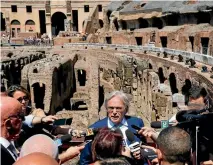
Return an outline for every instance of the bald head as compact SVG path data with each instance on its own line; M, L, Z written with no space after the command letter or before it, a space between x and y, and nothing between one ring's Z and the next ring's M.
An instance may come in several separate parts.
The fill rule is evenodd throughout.
M38 135L35 135L26 140L21 149L20 156L21 157L23 157L30 154L35 152L39 152L44 153L52 157L52 158L57 159L58 157L58 148L55 142L49 137L45 135L41 134L36 134Z
M22 108L21 104L15 99L11 97L5 96L3 97L1 97L1 101L0 105L1 111L1 123L10 116L15 115L16 115L16 114L21 112Z
M1 111L1 136L10 141L10 140L14 140L18 138L21 130L22 122L24 119L24 117L22 111L22 107L20 103L15 99L10 97L4 96L5 97L1 97L0 109Z
M16 161L14 165L57 165L59 164L55 161L57 160L55 160L49 156L43 153L40 153L36 152L38 153L33 153L21 158Z

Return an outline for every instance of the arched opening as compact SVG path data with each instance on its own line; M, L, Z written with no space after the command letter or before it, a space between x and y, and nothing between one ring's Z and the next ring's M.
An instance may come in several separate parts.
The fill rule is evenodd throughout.
M149 69L153 69L152 65L153 64L149 63Z
M188 104L189 100L189 90L192 86L192 84L190 80L188 78L187 80L186 78L185 83L182 88L181 90L183 95L185 95L185 103Z
M33 71L33 73L38 73L38 72L37 68L34 68Z
M81 86L85 86L86 82L86 71L84 70L80 69L77 71L79 84Z
M104 102L104 87L103 86L99 86L99 113L101 109L101 105L102 106Z
M163 71L164 70L160 67L158 70L158 74L160 82L160 83L164 83L165 79Z
M25 31L28 32L34 32L36 30L35 27L35 22L32 20L27 20L25 24Z
M99 19L99 22L100 28L103 28L103 24L104 26L103 20Z
M206 12L200 12L198 13L197 14L197 24L204 23L210 23L210 18L211 20L210 14Z
M119 27L117 19L116 18L113 22L117 31L119 30Z
M12 37L17 37L21 30L21 26L19 21L17 20L12 20L11 23L11 37L14 38Z
M76 102L73 104L71 109L74 110L88 110L88 106L87 105L84 101L79 101L77 102Z
M152 20L152 27L157 27L158 29L162 29L163 25L163 23L161 19L156 17L153 17Z
M176 78L175 74L173 73L172 72L169 76L170 87L171 89L172 94L177 93L178 93L177 85Z
M139 28L147 28L149 25L147 20L140 18L138 20L139 24Z
M121 25L123 30L126 30L127 29L127 25L126 21L122 20L121 21Z
M58 35L60 31L64 31L65 30L64 23L64 19L66 19L66 17L64 13L60 12L57 12L53 14L51 19L52 25L52 35L56 36Z
M36 83L32 85L33 89L34 97L35 107L38 108L44 109L44 104L45 88L45 84L41 83Z
M6 25L5 18L3 18L3 13L1 11L1 31L5 31L6 29Z
M167 21L168 26L177 26L178 24L178 22L179 16L176 14L172 15L169 15L168 17L168 21L167 19L168 23Z
M113 11L108 10L110 11L107 11L107 16L109 24L110 22L110 16L112 12Z

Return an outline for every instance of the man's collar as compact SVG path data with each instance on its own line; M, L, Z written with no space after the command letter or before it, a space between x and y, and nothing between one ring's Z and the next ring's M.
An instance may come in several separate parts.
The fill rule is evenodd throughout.
M110 129L114 127L119 127L123 126L123 125L128 127L128 124L125 118L125 115L124 117L120 124L116 125L111 121L109 117L108 118L108 128L110 128Z
M6 139L2 137L0 137L0 144L2 144L6 149L10 144L10 142Z

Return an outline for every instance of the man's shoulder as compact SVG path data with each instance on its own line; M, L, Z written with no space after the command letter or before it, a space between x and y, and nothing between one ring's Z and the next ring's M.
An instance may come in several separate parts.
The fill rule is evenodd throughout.
M142 121L142 119L134 116L130 116L126 115L125 118L127 120L131 120Z
M93 124L88 127L90 128L100 128L106 126L107 128L107 121L108 117L106 117L102 119L98 121L97 121Z
M142 127L144 124L142 119L134 116L130 116L126 115L125 118L127 122L127 123L136 125Z

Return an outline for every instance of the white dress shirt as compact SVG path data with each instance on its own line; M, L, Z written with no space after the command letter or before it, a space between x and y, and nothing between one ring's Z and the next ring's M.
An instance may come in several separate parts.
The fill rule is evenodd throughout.
M121 131L123 135L123 145L127 147L130 145L130 142L127 138L126 133L125 133L128 128L128 124L125 118L123 118L123 119L119 125L115 125L108 117L108 123L107 121L108 127L109 128L113 130L117 129L115 128L120 128Z
M6 139L2 137L0 137L0 144L2 144L7 150L16 162L18 155L19 154L17 154L15 146L14 147L13 143L10 142ZM9 146L11 146L15 149L13 151L9 149L8 150Z

